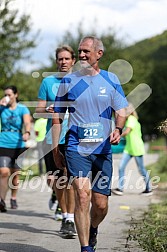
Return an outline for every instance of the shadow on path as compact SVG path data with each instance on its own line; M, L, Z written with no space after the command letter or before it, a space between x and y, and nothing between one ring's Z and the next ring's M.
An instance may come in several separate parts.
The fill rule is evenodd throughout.
M57 251L53 251L45 249L39 246L30 245L17 243L11 243L9 246L9 243L0 243L0 250L3 250L5 252L14 252L12 251L21 252L55 252Z

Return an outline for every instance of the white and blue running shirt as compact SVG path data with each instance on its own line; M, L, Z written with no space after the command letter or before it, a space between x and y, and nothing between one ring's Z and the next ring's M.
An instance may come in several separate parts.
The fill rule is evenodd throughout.
M62 79L56 98L54 106L54 111L58 113L64 113L68 107L69 116L68 127L69 130L66 136L66 146L67 150L76 151L80 153L91 154L104 154L111 153L111 147L109 139L112 129L111 130L112 120L112 110L116 111L127 106L128 104L124 94L123 90L119 81L116 75L100 69L100 73L94 76L83 76L79 71L68 75Z

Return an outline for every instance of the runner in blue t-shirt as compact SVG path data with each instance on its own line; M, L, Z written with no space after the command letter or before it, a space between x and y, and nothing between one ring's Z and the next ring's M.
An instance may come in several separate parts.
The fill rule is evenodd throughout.
M49 202L50 209L54 209L54 204L57 197L59 203L55 212L55 219L57 220L62 219L62 224L60 229L60 233L69 237L76 235L74 224L74 204L75 206L74 197L74 192L72 187L68 190L66 190L66 186L61 186L61 188L58 188L58 182L63 175L67 178L66 174L66 170L60 170L55 164L52 151L52 124L53 106L58 89L63 76L70 71L75 62L75 57L74 52L72 48L68 46L64 46L56 49L56 63L59 71L57 74L49 76L43 79L39 90L38 97L39 100L36 111L38 113L45 113L46 118L48 114L48 120L46 130L46 135L45 142L43 150L47 173L48 173L47 182L48 184L53 190L52 196ZM67 127L68 117L64 121L62 129L59 143L59 147L62 153L64 153L65 135L67 131ZM62 212L61 214L60 209Z
M75 217L76 225L81 246L81 252L90 252L95 251L97 239L98 226L107 214L108 202L108 197L111 192L112 163L111 144L118 144L120 140L120 136L125 122L125 108L128 104L123 92L122 88L117 77L113 74L100 69L98 63L103 54L103 45L101 40L90 36L81 40L78 51L81 66L81 70L68 75L64 77L58 91L55 103L54 109L56 117L53 118L54 129L53 134L54 146L58 146L54 150L54 154L57 167L63 168L64 164L64 158L59 154L58 142L60 131L60 125L63 118L61 116L68 107L69 117L68 133L66 135L66 143L65 156L69 172L74 185L76 200ZM111 124L113 109L116 115L116 128L112 131ZM92 202L91 210L89 213L90 203Z
M18 98L17 88L14 86L9 86L4 89L5 97L0 100L0 115L1 121L0 144L0 212L6 212L6 207L5 200L8 188L8 180L10 174L14 174L12 181L12 185L9 185L11 188L11 197L10 201L11 205L11 208L16 209L17 205L16 196L18 184L18 170L21 168L17 165L16 160L19 155L25 151L25 141L27 141L30 135L30 113L27 107L21 104L17 103L17 96ZM24 133L22 133L23 127L25 128Z

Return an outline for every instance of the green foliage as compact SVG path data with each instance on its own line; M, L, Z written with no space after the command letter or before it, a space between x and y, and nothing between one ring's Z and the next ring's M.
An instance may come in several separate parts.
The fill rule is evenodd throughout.
M167 173L167 155L162 155L159 160L158 165L157 163L157 168L160 172L161 173Z
M167 118L163 121L162 121L158 127L159 131L163 132L166 136L167 134Z
M152 59L156 59L155 55L157 55L156 51L157 52L161 47L166 47L167 41L167 31L164 31L162 34L143 40L131 46L125 48L124 53L129 54L129 56L130 56L135 59L135 58L138 59L149 62L151 58ZM129 53L130 51L130 55Z
M30 101L37 102L38 91L40 86L41 80L41 78L36 78L38 79L33 78L31 75L19 72L17 72L11 79L11 83L15 83L16 87L17 86L19 94L19 98L18 96L20 102L25 101ZM33 103L29 108L32 115L35 111L35 103Z
M122 59L122 49L125 45L120 41L116 39L116 36L113 31L109 30L108 29L108 33L104 34L102 34L100 38L103 42L104 46L104 54L100 61L100 67L103 69L108 70L109 67L112 62L119 59Z
M126 95L127 95L136 87L141 83L147 83L152 89L152 94L137 110L144 135L160 134L158 130L156 130L160 123L166 119L167 103L166 104L167 91L166 87L167 79L167 31L166 31L159 35L149 38L127 47L123 39L117 39L115 31L111 28L100 34L97 30L98 25L89 27L89 33L86 32L83 27L84 21L82 20L77 27L71 24L69 28L60 39L56 41L57 46L68 44L72 46L77 56L78 44L82 37L90 35L93 35L101 38L104 44L105 50L104 54L99 63L101 68L107 70L110 65L114 60L121 59L127 60L133 66L133 75L129 83L122 85ZM17 85L19 91L21 100L36 100L39 87L42 77L35 79L29 74L22 73L21 71L16 71L16 63L26 55L27 50L35 46L34 38L29 40L30 27L31 27L29 15L23 15L22 17L18 17L18 10L11 10L10 5L14 0L1 0L2 3L0 9L1 13L0 20L0 85L1 89L7 84L13 84ZM50 67L44 67L38 71L41 72L53 72L57 71L55 62L55 58L50 57ZM0 89L0 97L2 96L2 92ZM97 20L93 23L97 24Z
M149 211L144 214L143 220L136 220L132 219L131 229L129 231L129 235L127 239L127 244L132 240L138 241L139 244L143 251L152 252L163 252L167 251L167 201L165 201L159 204L152 204L150 207Z
M131 226L129 230L129 234L127 238L127 242L126 247L130 247L131 241L137 241L140 247L145 251L150 252L154 252L167 251L167 204L166 197L167 193L166 191L166 187L158 187L155 193L161 197L161 202L157 204L150 204L148 211L143 214L142 219L131 219ZM159 157L158 162L148 167L149 171L151 168L151 176L160 176L161 182L164 181L166 185L167 177L167 159L166 152Z
M148 79L149 86L150 86L152 90L152 94L151 95L147 100L141 107L141 111L142 111L140 118L145 126L146 124L147 126L147 132L150 133L166 118L167 114L167 104L166 100L167 94L167 90L166 86L167 80L167 70L166 72L167 66L167 61L163 61L159 62L155 62L153 67L152 72ZM167 52L167 48L166 46L166 50ZM153 111L152 113L150 112Z
M37 83L36 79L35 79L31 76L27 74L24 74L20 72L17 72L17 74L13 76L12 81L12 82L16 84L19 91L19 100L26 100L28 101L36 99L36 96L39 88L39 84ZM23 84L24 82L24 86Z
M166 141L164 134L162 136L154 139L154 137L149 143L149 153L153 153L155 146L160 146L161 147L165 145L165 141Z
M86 36L92 35L97 37L101 39L103 42L105 50L104 54L99 63L101 68L104 69L108 70L108 68L111 62L121 57L122 48L124 48L125 44L121 41L117 39L116 40L116 35L113 30L109 28L106 32L99 35L97 31L95 30L93 26L89 28L89 33L85 32L83 27L82 22L80 22L77 27L75 32L69 28L58 42L58 46L67 45L67 44L71 46L74 50L76 55L77 61L78 59L78 46L81 39ZM54 71L55 71L55 59L51 58L52 63L50 68L47 70Z
M1 14L0 17L0 48L0 87L2 88L9 83L14 73L15 73L16 63L25 56L25 52L29 49L35 47L35 40L34 38L37 34L30 40L28 36L31 30L30 15L25 15L19 16L18 10L11 10L10 6L14 0L1 0L0 10Z
M150 168L154 174L159 175L161 178L164 173L165 177L165 181L167 181L167 157L166 152L163 152L160 156L157 163L151 166L150 167ZM161 180L162 182L162 179Z
M151 87L152 91L151 95L137 110L142 127L143 134L146 135L159 134L158 130L156 130L157 126L166 118L167 105L166 101L167 93L166 85L167 79L167 31L166 31L160 35L141 41L129 47L125 47L125 43L121 41L116 39L116 35L112 29L110 29L106 32L100 35L95 30L90 28L90 33L88 34L83 30L82 23L80 23L76 32L74 36L70 29L65 33L61 41L59 41L59 45L68 44L72 46L77 54L78 44L81 38L87 35L93 35L99 37L104 42L105 51L103 56L99 63L101 68L107 70L109 66L114 60L119 59L124 59L128 61L132 66L133 70L133 74L132 78L128 83L123 85L124 90L126 95L127 95L136 87L141 83L146 83ZM54 61L52 69L56 66Z
M139 116L143 131L144 134L148 134L150 135L154 133L158 134L158 131L155 130L160 123L160 122L165 120L166 116L167 106L166 100L167 94L166 84L167 80L167 71L166 73L167 65L167 31L166 31L160 35L141 41L132 46L128 47L123 50L123 54L124 58L130 62L134 70L134 74L130 84L124 86L125 92L130 91L130 88L135 88L138 84L143 83L147 83L151 87L152 91L151 95L138 109Z
M21 172L20 177L19 175L19 180L24 181L30 180L34 177L40 176L39 172L39 168L38 165L34 165L29 168L27 169L22 169Z
M148 170L152 172L150 173L152 178L154 178L155 176L155 178L159 177L160 178L160 182L166 182L167 180L167 158L166 151L162 151L159 153L159 157L157 162L148 166L147 167ZM153 183L154 185L154 180L152 181ZM155 185L156 187L156 184Z

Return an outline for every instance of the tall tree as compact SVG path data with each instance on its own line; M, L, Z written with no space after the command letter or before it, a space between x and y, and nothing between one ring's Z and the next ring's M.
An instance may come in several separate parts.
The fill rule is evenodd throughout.
M92 28L90 25L89 30L89 32L86 32L83 27L83 22L81 21L77 26L74 32L74 26L72 30L70 26L67 31L65 31L63 36L58 40L56 44L59 46L66 45L70 45L74 50L76 54L77 59L79 58L77 57L78 51L78 46L81 39L85 36L93 35L101 39L103 42L105 50L104 54L101 60L100 61L100 67L107 70L111 62L121 57L121 51L124 46L125 48L125 44L124 41L120 40L117 39L116 36L115 32L110 28L106 31L104 33L100 34L96 31L96 27L92 24ZM56 60L51 57L51 66L46 70L51 71L55 71L55 61ZM96 19L95 22L93 23L96 23Z
M11 4L16 0L0 0L0 87L3 88L7 82L8 84L15 71L15 67L17 62L24 57L29 57L24 55L28 49L33 48L36 46L34 37L38 34L35 34L33 38L30 39L29 36L31 29L30 16L23 14L21 17L18 10L11 8Z
M153 70L149 78L148 82L150 86L152 89L152 93L151 95L141 107L140 110L140 117L143 123L144 127L143 126L144 133L150 134L157 133L157 126L163 121L167 118L167 98L166 100L167 94L167 90L166 86L167 78L167 71L166 73L167 65L166 60L162 60L158 62L155 62ZM164 55L165 53L165 48L164 50Z

